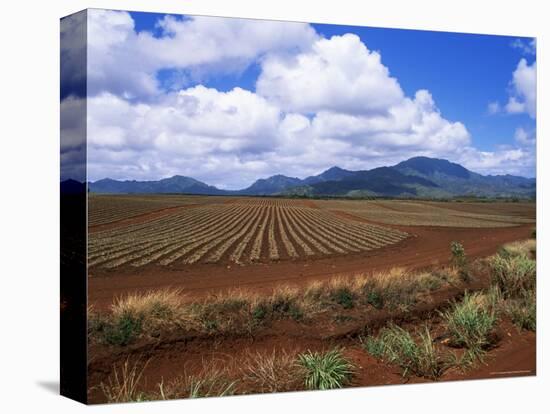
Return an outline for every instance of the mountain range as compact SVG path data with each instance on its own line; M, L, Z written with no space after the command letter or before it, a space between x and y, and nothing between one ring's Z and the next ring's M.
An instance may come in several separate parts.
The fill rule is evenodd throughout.
M317 175L302 179L278 174L267 178L259 179L245 189L232 191L219 189L190 177L176 176L155 181L140 181L130 180L122 181L105 178L88 184L89 191L96 193L177 193L205 195L278 195L311 197L326 196L359 197L396 197L447 198L459 196L492 197L508 197L531 198L536 194L536 179L509 175L482 175L471 171L458 164L447 160L424 157L415 157L392 166L375 168L368 170L350 171L335 166Z

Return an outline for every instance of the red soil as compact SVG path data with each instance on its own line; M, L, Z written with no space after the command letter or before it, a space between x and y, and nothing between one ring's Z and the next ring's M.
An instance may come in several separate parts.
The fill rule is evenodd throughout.
M192 298L209 296L234 288L243 288L268 293L274 286L282 284L299 285L340 275L344 277L356 274L383 271L393 267L416 269L447 264L450 258L449 247L452 240L461 242L470 258L485 257L494 253L505 243L530 237L533 224L514 227L489 229L406 226L390 226L409 233L411 237L397 244L366 253L309 260L284 261L268 264L236 265L202 264L168 267L154 265L138 268L127 266L111 270L91 269L88 283L89 301L96 309L106 309L115 297L128 293L168 287L180 288ZM270 353L274 350L297 352L324 350L336 345L345 347L345 354L357 368L352 386L364 386L431 381L416 377L404 379L396 366L386 364L372 357L361 348L358 338L364 327L375 328L391 318L397 321L396 315L381 313L369 315L368 320L362 315L361 322L335 323L331 318L316 321L314 325L301 324L290 321L280 321L253 336L210 336L159 338L156 342L139 343L122 348L91 345L89 367L90 402L105 402L105 398L98 385L107 381L115 366L119 367L128 358L132 361L150 361L144 372L145 388L151 392L158 391L157 384L183 374L190 375L198 372L203 362L216 361L238 370L240 361L252 352ZM536 335L531 332L520 332L506 320L499 327L499 340L495 348L488 353L486 361L465 373L454 370L445 372L441 381L528 375L536 374ZM432 311L442 306L463 290L456 288L434 293L430 301L408 314L403 322L413 327L432 319L437 314ZM182 206L147 214L108 225L116 226L129 224L129 220L148 220L159 215L170 214ZM469 288L479 289L489 285L485 278ZM341 212L337 212L345 217L361 221L366 220Z
M93 225L88 226L89 233L93 233L101 231L109 230L134 224L137 224L166 216L172 214L178 210L192 208L202 206L202 204L189 204L185 205L168 207L145 213L103 224Z
M299 285L306 282L337 276L343 276L387 270L392 267L403 267L413 269L448 263L450 258L449 245L454 240L461 242L470 258L484 257L495 253L501 245L511 241L528 238L531 232L532 224L514 227L485 229L429 227L394 226L409 233L411 237L394 245L365 253L308 260L285 261L268 264L260 263L243 266L237 265L198 264L175 267L152 265L139 268L129 266L121 267L111 270L91 269L88 286L89 302L97 308L108 307L114 298L126 293L166 287L182 288L190 296L202 296L218 293L228 289L245 287L249 289L268 292L273 286L282 284Z
M342 347L345 355L356 368L353 380L350 386L370 386L411 383L434 382L430 379L413 376L404 378L398 366L385 363L371 356L361 347L357 332L349 332L345 335L346 327L342 326L340 331L324 337L318 333L323 330L324 326L299 326L289 321L281 321L273 326L269 331L257 336L225 337L221 336L176 338L155 343L128 347L118 352L109 348L100 350L91 348L92 359L89 364L90 403L105 402L105 398L98 385L102 382L106 382L114 367L120 368L128 358L131 364L137 362L141 364L149 361L142 375L146 380L140 388L153 393L158 392L158 385L162 380L166 383L180 375L192 375L200 373L202 366L213 364L229 369L229 376L242 377L240 369L249 356L258 353L268 355L275 351L295 354L309 350L314 351L325 351L335 346ZM486 354L484 362L465 372L454 369L446 371L438 381L449 381L471 379L484 379L536 375L536 335L532 332L521 332L507 321L503 321L499 329L499 340L495 347ZM414 328L432 315L430 312L410 317L409 328Z

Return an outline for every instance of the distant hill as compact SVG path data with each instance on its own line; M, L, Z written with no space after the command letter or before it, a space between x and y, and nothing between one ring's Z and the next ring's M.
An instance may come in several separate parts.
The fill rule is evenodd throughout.
M270 195L282 192L287 189L298 186L302 184L302 182L299 178L289 177L282 175L275 175L265 179L259 179L256 181L249 187L243 190L240 190L238 193L245 195Z
M527 178L509 175L493 175L484 176L471 171L458 164L444 160L425 157L415 157L397 164L394 168L404 174L418 176L437 184L439 190L434 196L455 196L459 195L499 197L531 197L535 195L536 189L536 180L532 178Z
M355 172L346 170L338 167L333 167L316 176L310 176L303 180L303 184L309 185L329 181L338 181L343 180L352 176L356 173Z
M156 181L118 181L107 178L89 184L89 191L99 193L179 193L209 195L277 195L300 196L333 196L362 197L367 196L444 198L458 196L493 197L509 197L530 198L536 195L536 179L507 175L491 175L485 176L471 171L458 164L442 159L423 157L415 157L392 166L375 168L370 170L350 171L335 166L317 175L303 179L285 176L280 174L256 180L252 185L244 189L235 191L222 190L189 177L177 176Z
M107 178L89 183L88 187L91 192L100 193L180 193L206 195L210 195L225 194L225 192L195 179L188 177L176 175L175 176L157 181L138 181L132 180L120 181Z

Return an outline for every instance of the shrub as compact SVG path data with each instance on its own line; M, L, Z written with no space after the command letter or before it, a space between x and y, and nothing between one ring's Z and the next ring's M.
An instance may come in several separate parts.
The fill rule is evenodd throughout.
M415 341L409 332L398 326L391 325L381 330L377 337L370 337L363 341L363 345L369 354L377 358L383 359L390 363L398 365L402 370L402 375L405 377L414 374L418 376L434 379L439 378L445 369L444 358L437 352L427 326L423 331L419 332L417 341Z
M377 309L380 309L384 307L383 297L380 292L379 292L375 290L368 290L366 294L365 302L370 305Z
M332 293L332 300L343 307L345 309L350 309L354 307L354 295L350 289L346 287L341 287L337 289Z
M264 303L260 303L256 305L255 305L252 310L252 317L254 321L259 322L263 321L267 316L268 312L268 308Z
M103 329L103 337L106 343L113 345L124 346L130 343L137 338L142 331L143 321L143 317L140 315L135 315L129 312L126 312L121 314L111 323L106 324Z
M462 244L456 241L452 241L451 244L450 249L451 247L452 262L456 267L461 268L465 266L466 262L466 256L464 248Z
M491 344L491 334L493 330L497 319L493 309L491 309L485 296L478 293L472 295L465 293L462 302L455 302L450 310L442 313L442 316L450 336L451 344L455 346L463 347L480 352Z
M465 251L463 246L460 242L453 241L451 244L451 261L454 267L458 268L458 273L461 280L468 283L471 279L470 273L468 267Z
M336 348L324 353L313 352L309 351L298 355L298 361L303 370L303 374L305 378L305 385L307 389L312 389L325 390L329 389L340 388L345 385L350 381L353 374L353 366L342 354L340 349Z

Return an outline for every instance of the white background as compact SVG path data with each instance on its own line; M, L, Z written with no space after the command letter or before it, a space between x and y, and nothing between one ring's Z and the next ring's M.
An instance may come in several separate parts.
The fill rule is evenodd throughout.
M548 183L547 157L548 107L547 95L541 92L550 90L548 71L549 35L548 12L543 1L444 1L440 0L366 1L333 0L328 2L290 0L265 1L225 0L178 1L112 0L58 0L51 2L18 0L3 3L1 24L0 103L0 181L1 185L0 218L1 285L0 290L0 410L4 412L123 412L150 413L193 412L298 412L419 412L426 413L503 412L548 412L550 387L547 346L549 284L545 281L547 266L543 210L548 193L543 190L543 183ZM58 257L59 103L59 18L87 7L98 7L163 12L280 19L314 22L530 36L538 37L537 65L538 69L538 234L539 238L538 303L538 377L532 378L474 381L427 385L390 386L325 392L316 392L103 406L88 408L57 395L59 363L58 348L59 261Z

